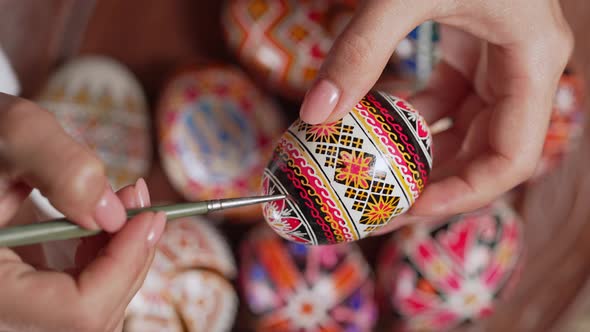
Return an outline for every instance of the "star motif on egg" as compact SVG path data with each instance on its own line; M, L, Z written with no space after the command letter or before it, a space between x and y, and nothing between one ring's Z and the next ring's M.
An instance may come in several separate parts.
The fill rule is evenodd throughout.
M321 124L307 127L306 134L306 138L308 141L319 142L324 142L335 143L338 141L338 137L340 133L339 122L335 122L337 123Z
M353 151L351 152L341 151L339 163L342 167L337 168L336 172L335 179L345 184L345 185L363 189L368 189L371 181L373 168L374 158L361 152Z
M373 196L369 201L366 208L360 223L372 225L380 225L385 223L394 215L396 210L399 203L400 198L395 196Z

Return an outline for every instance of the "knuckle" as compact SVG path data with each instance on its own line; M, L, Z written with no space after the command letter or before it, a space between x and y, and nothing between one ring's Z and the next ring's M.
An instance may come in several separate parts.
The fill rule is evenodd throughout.
M84 151L82 147L77 147L70 150L64 157L64 162L62 163L65 167L61 173L59 173L60 178L59 183L55 188L60 190L62 195L70 198L75 205L76 200L81 200L89 196L87 195L98 187L100 194L103 189L100 184L104 181L105 168L102 162L93 154L88 151Z
M373 44L367 36L354 32L350 32L338 40L337 52L342 56L342 60L344 61L346 66L350 66L350 68L362 68L367 60L369 59L369 50L375 49Z
M47 112L38 112L38 108L36 105L29 101L15 97L11 99L9 103L2 105L2 112L0 112L0 138L2 141L4 146L10 147L30 135L30 125L35 122L40 121L47 121L46 117L51 116L49 113L45 114Z

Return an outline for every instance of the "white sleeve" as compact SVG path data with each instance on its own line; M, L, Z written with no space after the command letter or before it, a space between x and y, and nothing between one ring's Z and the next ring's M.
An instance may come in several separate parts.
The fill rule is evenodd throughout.
M7 57L4 52L0 45L0 92L12 95L18 95L20 92L20 85L17 77Z

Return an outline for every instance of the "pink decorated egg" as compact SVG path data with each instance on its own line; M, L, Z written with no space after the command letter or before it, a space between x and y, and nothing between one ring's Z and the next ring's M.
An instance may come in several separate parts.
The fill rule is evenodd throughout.
M404 227L393 235L382 251L378 264L379 293L384 299L388 308L392 309L398 316L401 324L400 331L450 331L464 323L485 318L492 314L495 305L505 297L509 288L513 287L522 258L523 249L522 226L521 221L512 208L500 201L488 207L474 212L456 216L446 221L433 224L418 224Z
M126 312L125 330L131 332L182 331L186 332L207 331L228 331L232 329L237 311L238 301L236 292L233 287L231 281L236 275L236 265L228 244L219 232L205 220L197 217L190 217L177 220L169 223L159 243L153 263L144 283L129 305Z
M342 244L330 246L308 246L287 241L279 237L267 228L253 230L242 244L240 252L240 282L245 304L252 315L252 330L257 331L305 331L309 332L332 331L370 331L376 325L376 306L374 298L374 284L369 266L356 244Z
M581 137L583 129L585 117L584 101L585 97L585 93L583 83L580 77L576 74L572 72L565 72L560 79L553 101L553 107L551 118L544 145L542 156L533 179L536 179L545 174L558 167L560 163L566 155L576 147Z
M226 2L222 18L227 41L229 46L249 71L259 77L271 89L285 96L296 99L302 98L314 79L324 59L335 39L348 23L354 12L357 0L329 0L307 1L288 0L284 1L260 0L231 0Z
M266 221L278 234L289 240L306 244L329 244L356 241L383 227L410 208L420 195L427 183L432 164L431 137L428 127L421 115L404 100L378 91L371 91L341 120L330 124L310 125L298 120L292 124L279 140L271 160L264 172L262 194L286 194L289 199L263 204L263 211Z
M186 199L190 201L258 195L264 166L272 152L273 146L285 127L279 107L252 83L244 73L237 68L228 66L212 66L195 68L181 71L171 79L165 88L158 105L158 126L160 154L164 171L174 188ZM228 210L228 216L244 219L260 218L260 206L252 206L247 208Z

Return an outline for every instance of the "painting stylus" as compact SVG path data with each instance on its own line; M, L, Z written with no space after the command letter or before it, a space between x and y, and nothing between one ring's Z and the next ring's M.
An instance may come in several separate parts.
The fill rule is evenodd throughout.
M95 235L101 232L100 230L87 230L73 223L65 218L61 218L38 223L11 227L0 229L0 247L11 247L27 245L51 241L85 237ZM278 200L285 199L286 195L273 195L265 196L224 199L159 206L155 206L144 208L127 210L127 216L132 217L144 211L162 211L166 213L167 220L171 220L188 216L205 214L210 212L240 207L268 202Z

